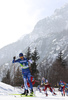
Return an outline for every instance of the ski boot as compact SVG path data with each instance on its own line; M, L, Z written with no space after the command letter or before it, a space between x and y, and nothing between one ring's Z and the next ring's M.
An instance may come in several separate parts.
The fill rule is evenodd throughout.
M25 92L25 96L27 96L29 92L27 89Z
M34 92L33 93L33 88L30 92L30 96L33 96Z
M23 94L22 92L21 95L25 95L25 91L26 91L25 89Z
M46 94L45 92L46 96L48 96L47 92Z
M54 91L53 94L53 95L57 95Z
M63 92L62 95L63 97Z
M65 97L65 94L64 95Z
M29 92L28 90L25 90L24 93L20 94L22 95L26 95L27 96Z

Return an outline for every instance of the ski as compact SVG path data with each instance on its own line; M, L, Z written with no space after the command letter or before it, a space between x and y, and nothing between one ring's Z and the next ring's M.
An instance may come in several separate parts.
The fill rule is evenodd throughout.
M16 98L16 96L19 97L17 96L21 97L36 97L34 93L32 96L29 95L25 96L27 95L15 94L8 94L10 95L14 95Z

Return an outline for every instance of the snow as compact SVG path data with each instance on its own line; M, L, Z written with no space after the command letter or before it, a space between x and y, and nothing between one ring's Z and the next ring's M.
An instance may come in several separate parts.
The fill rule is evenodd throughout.
M19 87L20 88L16 87L15 88L11 86L4 83L0 82L0 100L24 100L28 99L29 100L46 100L44 99L49 100L68 100L68 97L67 96L63 97L62 97L60 92L56 91L57 95L55 96L53 96L48 90L48 96L46 97L44 93L45 92L39 93L38 89L37 91L35 87L35 93L36 97L23 97L11 95L8 94L13 94L18 93L18 94L23 92L23 90Z
M57 40L55 39L51 42L55 42Z
M10 65L8 64L10 63L5 63L6 66Z

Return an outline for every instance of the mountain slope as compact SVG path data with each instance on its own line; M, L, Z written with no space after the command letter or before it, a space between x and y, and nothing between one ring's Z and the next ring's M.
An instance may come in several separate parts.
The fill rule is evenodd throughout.
M64 58L67 59L68 59L68 53L67 55L68 47L68 4L66 4L66 5L59 9L55 10L54 14L51 16L41 20L36 24L33 31L29 34L23 37L23 39L18 40L18 41L7 46L1 49L0 50L0 66L5 63L8 62L10 62L12 60L13 56L18 56L18 55L20 52L24 52L24 54L27 49L29 45L30 46L32 50L36 47L37 47L40 57L40 60L38 61L42 61L44 59L49 58L47 59L51 58L55 59L55 58L60 51L61 50L64 54Z

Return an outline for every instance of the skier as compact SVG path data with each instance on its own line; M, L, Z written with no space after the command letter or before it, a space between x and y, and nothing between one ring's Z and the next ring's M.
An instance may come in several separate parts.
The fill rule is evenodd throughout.
M33 76L31 76L31 81L33 86L35 84L35 80ZM30 86L28 79L27 78L27 84L29 88Z
M16 57L13 57L13 59L12 63L18 63L16 62L20 63L20 64L22 68L22 74L24 82L25 90L23 94L22 92L22 96L24 94L27 96L29 92L28 89L27 80L27 78L30 85L30 96L34 95L33 94L33 86L31 80L31 75L30 70L28 64L28 62L33 63L29 60L26 60L28 59L24 57L22 52L21 54L20 52L19 56L20 58L16 60Z
M48 96L47 91L46 92L47 88L49 88L51 93L54 95L56 95L56 93L54 93L50 86L50 83L49 85L48 80L43 77L42 78L41 85L44 85L44 89L46 96Z
M68 95L68 83L66 83L65 90L67 97Z
M60 79L59 86L60 84L60 89L62 96L65 96L65 85L66 83L61 80Z

